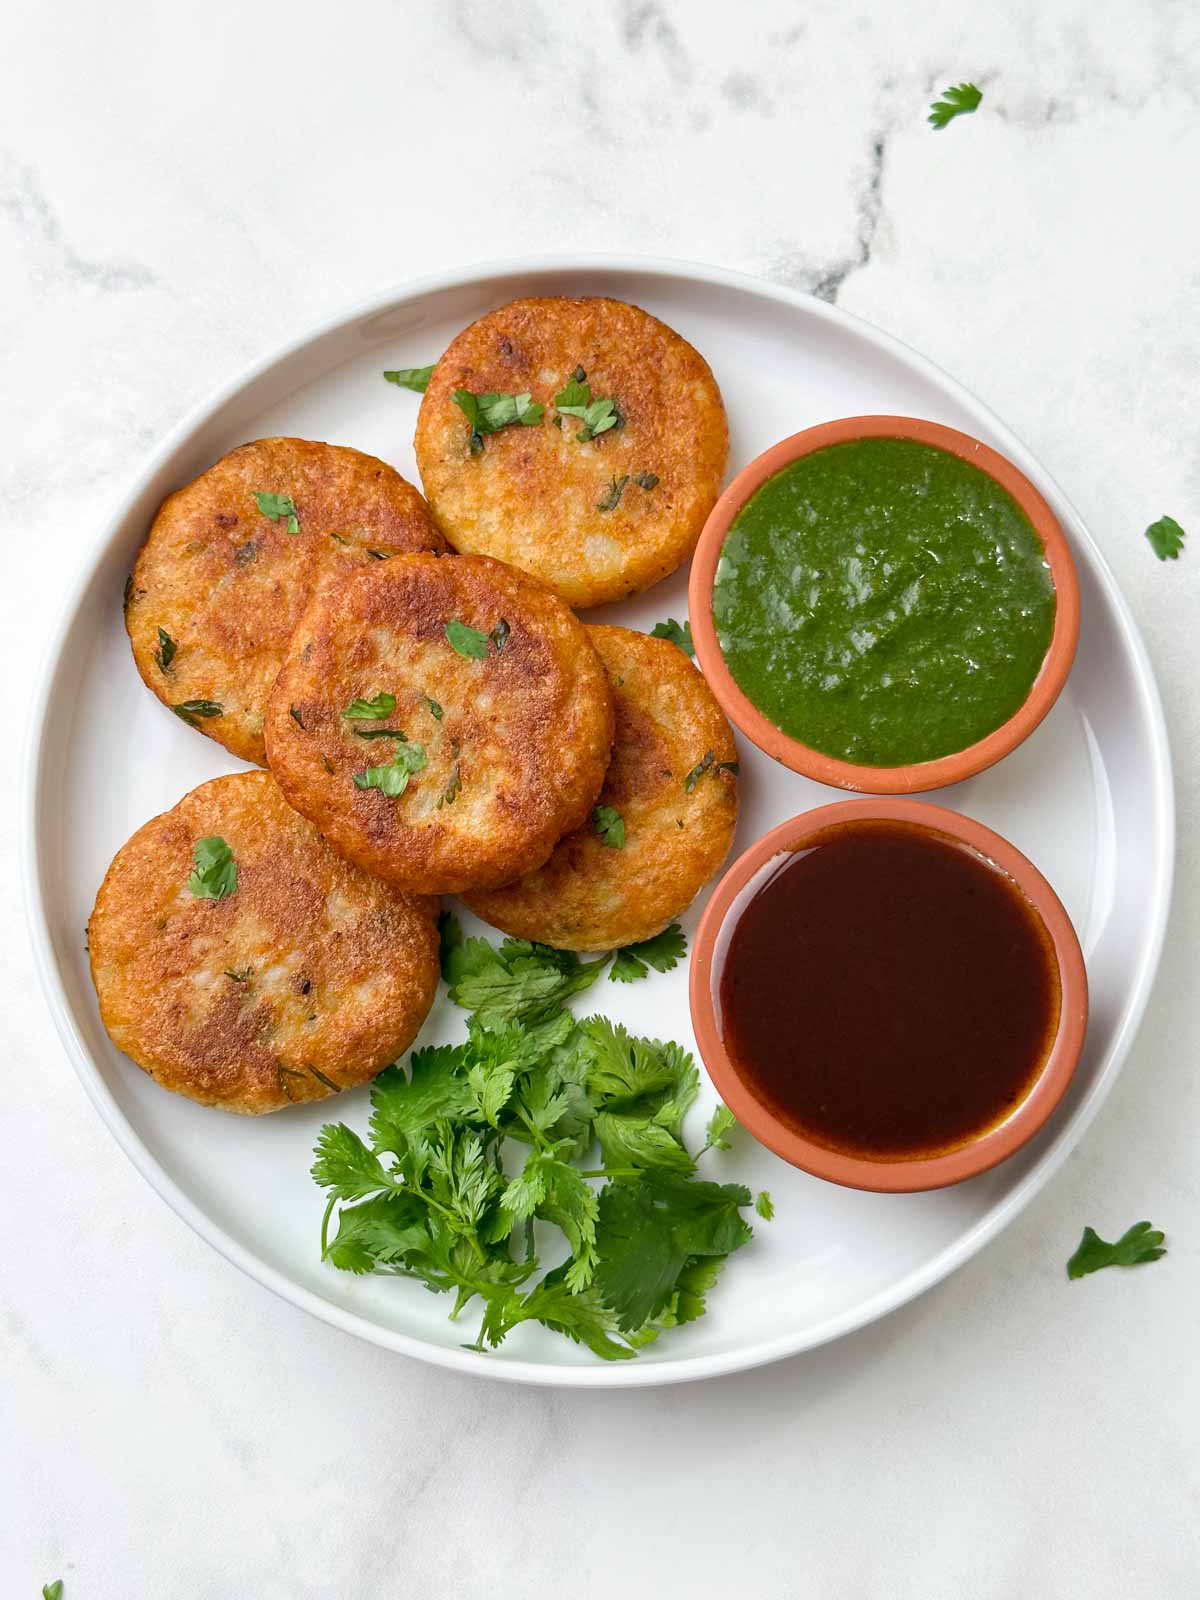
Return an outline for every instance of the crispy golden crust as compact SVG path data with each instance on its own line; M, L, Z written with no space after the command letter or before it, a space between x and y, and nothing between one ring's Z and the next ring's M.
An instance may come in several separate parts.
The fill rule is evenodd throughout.
M138 830L117 854L101 886L89 924L90 960L102 1018L114 1044L164 1087L207 1105L249 1114L273 1111L291 1102L319 1099L369 1079L408 1048L430 1010L439 977L436 900L407 895L364 874L339 857L310 825L286 805L269 773L246 772L206 782ZM221 900L194 897L187 887L195 842L212 834L226 839L238 868L237 892Z
M265 733L269 760L285 796L349 859L401 887L426 894L498 885L543 863L559 838L586 818L601 788L613 734L612 704L604 669L584 629L562 601L524 573L483 557L410 555L359 574L317 596L301 621L269 701ZM427 762L398 797L355 786L355 774L392 760L399 745L388 739L364 739L358 731L387 725L403 731L424 750ZM489 642L484 660L464 657L448 643L445 626L453 620L488 635L502 620L510 630L501 650ZM395 696L395 712L376 722L350 721L341 714L354 698L373 699L382 692Z
M607 298L518 300L486 315L457 335L437 364L420 408L414 444L421 478L435 517L456 550L493 555L541 578L578 609L640 593L689 558L720 488L728 453L728 432L723 403L712 372L702 357L674 331L641 309ZM452 396L457 389L529 394L547 407L539 424L510 426L485 438L481 454L470 453L470 426ZM593 399L612 398L625 422L587 442L579 442L580 420L566 415L556 427L554 399L579 365L584 369ZM614 482L630 475L614 510L597 509ZM657 486L645 490L633 481L639 472L658 476Z
M612 758L599 804L617 809L625 824L625 844L619 850L603 843L591 822L561 841L545 865L519 881L489 893L468 893L463 900L482 919L508 933L561 948L598 952L656 935L688 905L721 864L731 844L737 817L736 776L715 764L737 760L732 731L702 675L674 644L619 627L595 626L587 629L609 673L616 709L616 731ZM710 751L713 758L688 792L685 780Z
M386 463L350 448L291 438L267 438L236 448L186 487L169 496L158 511L132 577L125 617L138 670L149 688L168 706L198 699L222 705L224 714L195 721L198 727L237 756L264 765L262 726L266 700L296 622L314 592L360 566L377 564L372 549L384 555L446 547L419 492ZM286 516L273 522L257 508L258 491L290 496L298 514L299 533L288 533ZM178 647L166 671L159 665L160 626Z

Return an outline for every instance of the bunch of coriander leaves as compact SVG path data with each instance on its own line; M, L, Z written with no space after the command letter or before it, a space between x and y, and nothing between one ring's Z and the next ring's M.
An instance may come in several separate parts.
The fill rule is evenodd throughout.
M406 1071L393 1064L374 1081L368 1144L342 1122L323 1127L316 1148L312 1176L330 1194L322 1228L322 1256L339 1269L414 1277L432 1291L454 1294L451 1320L477 1301L483 1313L474 1350L495 1347L520 1323L535 1320L610 1360L627 1360L667 1329L699 1318L727 1256L753 1236L741 1213L752 1197L744 1186L702 1180L681 1136L682 1122L699 1086L693 1059L675 1043L635 1037L603 1016L575 1019L564 1002L592 985L606 963L508 937L498 949L482 938L465 939L455 918L443 915L442 966L451 999L471 1013L465 1042L413 1051ZM704 1150L723 1148L734 1118L722 1105L712 1117ZM543 1275L535 1246L535 1220L554 1257L569 1254Z

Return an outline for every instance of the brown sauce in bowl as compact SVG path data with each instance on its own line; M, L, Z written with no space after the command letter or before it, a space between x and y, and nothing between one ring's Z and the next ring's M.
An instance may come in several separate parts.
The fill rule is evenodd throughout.
M891 1161L922 1159L963 1147L1005 1120L1032 1089L1053 1043L1061 1009L1060 977L1049 932L1016 882L978 852L930 828L897 821L856 821L827 828L771 872L748 899L733 929L720 978L720 1013L724 1046L743 1084L782 1122L818 1145L863 1159Z

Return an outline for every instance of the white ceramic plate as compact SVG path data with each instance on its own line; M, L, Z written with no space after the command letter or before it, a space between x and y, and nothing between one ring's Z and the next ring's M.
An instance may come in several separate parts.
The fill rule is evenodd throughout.
M56 1023L75 1067L117 1141L158 1192L209 1242L258 1281L333 1324L404 1354L506 1380L584 1386L649 1384L697 1378L764 1363L843 1335L921 1293L969 1257L1016 1215L1077 1143L1118 1073L1152 984L1167 914L1173 854L1172 784L1165 733L1151 668L1116 584L1076 514L1044 470L996 418L939 370L886 335L817 300L721 270L645 260L602 259L504 263L437 275L334 319L247 373L168 438L98 541L66 609L35 705L25 835L28 908L39 967ZM921 415L974 433L1015 460L1055 506L1077 554L1084 609L1080 652L1065 694L1032 739L996 768L933 798L981 819L1026 852L1057 887L1082 936L1092 985L1091 1029L1069 1096L1040 1138L999 1169L947 1192L887 1197L835 1188L791 1169L741 1135L732 1153L707 1156L711 1175L773 1191L777 1219L731 1260L707 1316L625 1363L607 1364L535 1325L519 1327L498 1352L480 1356L461 1348L475 1327L448 1323L446 1300L397 1279L350 1277L320 1263L317 1240L323 1199L307 1175L315 1133L331 1115L365 1128L367 1091L255 1120L224 1115L163 1092L112 1048L99 1021L84 948L84 926L108 860L136 827L201 781L238 765L170 715L139 683L122 625L122 586L158 502L239 441L284 432L358 446L417 479L410 444L419 399L382 382L381 369L432 362L457 330L486 309L525 293L605 293L642 304L686 335L712 363L730 410L733 471L777 439L830 417L873 412ZM741 740L743 809L736 851L788 816L841 796L779 767ZM602 982L585 1000L639 1030L692 1043L684 968L632 987ZM635 601L594 614L640 627L686 611L685 571ZM423 1039L461 1036L464 1015L439 999ZM714 1099L707 1087L690 1128L698 1131Z

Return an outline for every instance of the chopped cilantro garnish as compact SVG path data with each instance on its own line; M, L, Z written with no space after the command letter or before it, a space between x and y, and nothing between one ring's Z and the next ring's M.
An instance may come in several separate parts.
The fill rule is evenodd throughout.
M444 790L437 803L437 808L441 809L454 803L461 790L461 770L459 762L455 760L451 773Z
M739 773L740 765L738 761L716 761L714 750L708 750L702 759L687 775L684 781L685 791L689 793L693 791L700 779L709 771L715 772L726 771L735 776Z
M254 493L259 512L273 523L278 523L281 519L285 519L286 531L290 534L297 534L301 530L296 508L291 496L259 491Z
M629 473L618 478L613 476L609 487L605 492L601 500L597 502L596 509L602 512L607 512L616 509L619 504L624 489L629 480Z
M544 405L532 401L529 392L516 395L499 392L475 394L462 388L453 392L453 400L463 412L470 426L470 449L473 454L479 454L483 448L483 435L496 433L511 425L533 425L540 421L544 412Z
M963 83L956 86L950 86L943 93L943 97L931 105L928 121L934 129L942 129L955 117L975 111L982 100L982 91L972 83Z
M391 716L396 706L396 697L388 691L379 692L373 699L359 698L353 699L342 712L343 717L350 720L379 720Z
M377 789L386 795L394 798L403 794L407 788L411 775L423 769L427 764L426 752L422 745L405 740L403 734L393 733L398 742L397 749L390 763L367 768L354 774L353 780L356 787L362 790Z
M423 367L413 367L401 369L385 370L382 375L387 381L401 387L420 393L425 393L436 363Z
M1186 536L1181 526L1171 516L1165 515L1145 529L1145 536L1159 560L1177 559L1183 549Z
M443 709L439 703L427 695L422 695L422 702L431 715L439 722L443 719L444 714Z
M235 893L238 886L238 869L229 846L221 836L207 836L196 841L192 852L194 867L187 881L187 889L195 898L223 899Z
M44 1585L42 1590L43 1600L62 1600L63 1590L63 1580L57 1579L50 1583Z
M451 620L445 625L444 632L446 639L456 652L465 657L478 660L486 659L489 653L489 644L494 638L495 630L490 634L484 633L457 620Z
M584 442L622 424L624 420L612 398L593 398L590 385L577 375L584 369L577 367L574 375L554 398L558 413L578 418L583 424L576 435L577 441Z
M650 637L666 639L675 644L691 658L695 655L694 645L689 621L685 620L682 624L669 617L666 621L657 623L651 631Z
M209 719L223 715L223 706L217 702L197 699L171 705L172 711L190 726L197 727L199 719Z
M1149 1221L1141 1221L1131 1226L1117 1241L1110 1243L1100 1238L1090 1226L1085 1228L1079 1245L1067 1264L1068 1277L1073 1280L1110 1266L1129 1267L1156 1260L1166 1254L1165 1235L1162 1231L1153 1229Z
M593 826L602 843L610 848L621 849L625 843L625 823L619 812L610 806L596 806L593 812Z
M170 635L159 625L157 629L158 645L153 653L153 658L160 671L166 674L177 652L177 645Z
M770 1221L774 1219L774 1206L772 1198L768 1191L762 1190L755 1196L755 1212L765 1220Z

